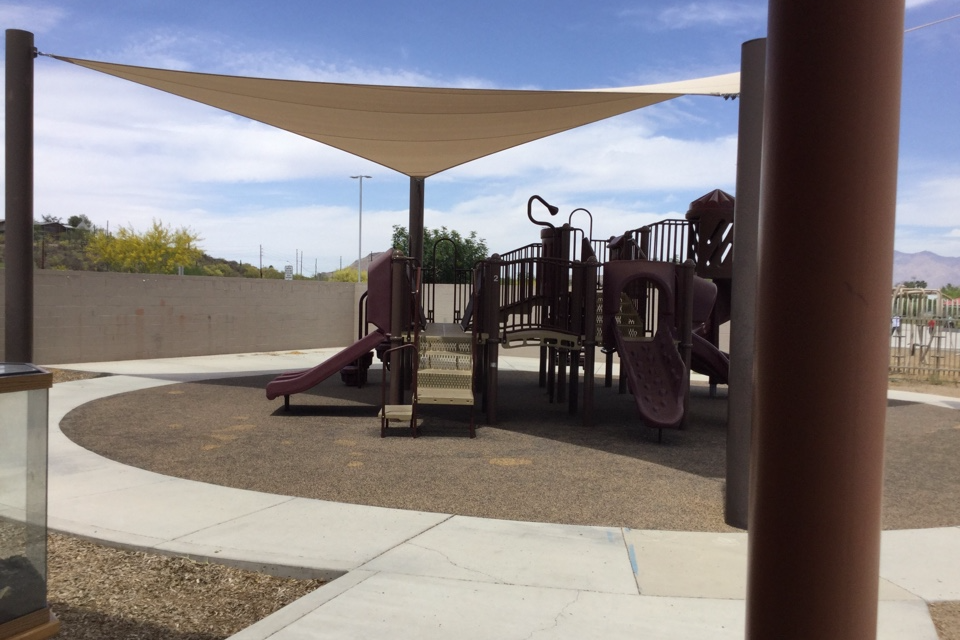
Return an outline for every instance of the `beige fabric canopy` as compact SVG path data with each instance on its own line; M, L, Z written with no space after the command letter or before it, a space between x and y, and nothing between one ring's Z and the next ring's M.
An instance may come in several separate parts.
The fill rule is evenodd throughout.
M680 82L611 89L576 91L540 91L427 88L344 84L253 78L157 69L54 56L59 59L200 102L304 136L370 160L411 177L424 178L475 159L531 141L683 95L729 96L739 94L739 72Z

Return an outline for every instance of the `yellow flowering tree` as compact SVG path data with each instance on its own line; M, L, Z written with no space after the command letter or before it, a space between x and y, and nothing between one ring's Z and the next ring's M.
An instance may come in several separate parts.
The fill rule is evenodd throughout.
M107 270L119 272L173 274L180 266L187 267L195 264L202 256L202 251L197 243L203 239L186 227L173 229L154 219L151 229L139 234L133 227L122 227L110 235L99 229L93 236L87 247L87 252L90 258Z

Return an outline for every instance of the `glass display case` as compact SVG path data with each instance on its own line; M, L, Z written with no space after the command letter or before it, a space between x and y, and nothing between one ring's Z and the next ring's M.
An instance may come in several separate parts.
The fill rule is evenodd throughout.
M58 631L59 625L47 606L47 475L48 395L52 382L51 374L33 365L0 363L0 640L11 638L41 639L50 637Z

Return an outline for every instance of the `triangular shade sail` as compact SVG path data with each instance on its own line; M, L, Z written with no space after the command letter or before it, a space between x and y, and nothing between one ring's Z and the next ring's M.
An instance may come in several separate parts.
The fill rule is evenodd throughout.
M576 91L541 91L426 88L344 84L253 78L157 69L54 56L59 59L200 102L304 136L370 160L411 177L424 178L475 159L531 141L683 95L736 95L739 91L739 73L735 73L687 81L616 89Z

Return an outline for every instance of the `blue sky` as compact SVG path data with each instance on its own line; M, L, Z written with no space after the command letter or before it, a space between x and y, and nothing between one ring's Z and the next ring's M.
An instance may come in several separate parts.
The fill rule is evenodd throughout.
M493 0L484 3L359 1L350 3L324 1L36 0L0 4L0 26L32 31L42 53L203 72L339 82L519 89L578 89L648 84L738 71L741 43L766 34L766 2L610 2ZM407 224L409 184L407 177L331 148L200 105L42 56L35 63L35 216L87 214L98 226L147 228L154 219L195 230L210 255L257 264L262 244L264 263L281 268L302 253L304 274L333 270L357 259L358 183L350 175L365 174L363 201L363 253L387 248L392 224ZM662 218L682 216L692 200L717 187L734 192L738 102L708 97L685 97L516 148L439 174L427 180L425 225L477 232L495 252L538 241L538 230L526 220L526 198L537 193L560 207L563 219L578 206L593 212L595 237L605 238ZM960 35L960 18L905 34L896 249L960 256ZM960 0L907 0L907 28L960 14Z

